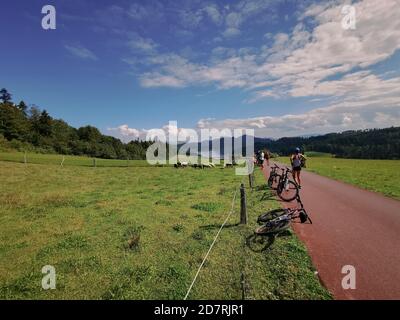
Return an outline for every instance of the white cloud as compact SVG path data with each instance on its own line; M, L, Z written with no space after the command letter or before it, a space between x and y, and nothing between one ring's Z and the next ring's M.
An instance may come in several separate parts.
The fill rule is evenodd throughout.
M143 1L143 3L132 3L126 13L127 16L134 20L138 21L142 21L146 19L152 19L160 21L164 18L164 6L161 1Z
M356 129L379 128L393 126L400 126L400 107L394 106L382 107L375 103L366 106L336 105L328 107L316 109L302 114L288 114L274 117L268 116L243 119L207 120L201 120L197 123L199 128L215 128L219 129L226 128L251 128L255 130L255 135L261 137L278 138L284 136L293 136L315 134L319 134Z
M207 6L202 9L206 12L209 17L214 23L218 25L220 24L222 20L222 16L218 8L215 4L212 4Z
M185 8L179 10L179 15L181 23L185 28L192 29L196 28L203 24L208 22L210 19L216 26L220 25L223 21L223 16L217 4L215 3L213 4L208 4L204 6L199 7L195 9L191 8Z
M276 14L275 12L277 3L278 5L282 0L242 0L234 5L224 8L230 12L225 15L225 22L226 28L222 35L225 37L231 37L238 36L241 32L240 27L247 21L258 15L262 16L263 21L267 19L271 20L275 18Z
M198 133L195 129L185 128L180 128L175 126L171 124L168 124L160 128L144 129L138 129L129 127L129 125L125 124L119 126L115 128L109 128L107 129L112 135L117 137L123 141L126 142L139 139L142 140L154 140L156 139L165 143L165 139L159 134L161 130L167 140L170 135L176 136L179 142L183 142L187 141L194 131L198 134Z
M115 128L110 128L107 130L112 131L116 131L124 137L128 137L134 139L138 138L140 135L141 133L142 132L134 128L129 128L129 126L125 124Z
M203 14L202 10L193 11L187 10L182 10L180 13L180 18L182 23L184 27L189 28L195 28L199 26L203 19Z
M330 7L324 11L311 10L308 15L312 13L319 24L311 32L307 31L303 23L299 23L290 34L280 33L274 36L274 44L270 47L261 47L258 53L251 53L244 56L237 53L236 57L231 56L226 59L212 59L209 63L199 64L186 60L183 65L179 59L165 61L164 72L154 73L171 76L191 85L216 82L218 86L223 88L234 79L237 86L249 88L256 87L259 83L268 82L274 86L275 93L291 94L315 85L330 76L350 71L357 67L365 68L390 57L400 46L400 10L396 10L397 6L396 0L364 0L356 4L356 9L359 14L357 27L356 31L344 30L341 26L340 6ZM235 12L227 16L228 26L235 29L240 23L240 17ZM189 74L185 73L181 78L177 77L175 70L182 66L190 69L193 73ZM253 4L242 12L252 12ZM211 76L217 73L221 74L219 77ZM240 32L236 29L228 32Z
M70 45L65 45L64 47L72 54L77 57L84 59L94 60L98 60L97 56L91 51L88 49L80 45L74 45L76 46Z
M146 137L148 130L142 129L138 129L129 127L129 125L125 124L124 124L114 128L107 128L107 131L112 135L126 143L131 141L138 140L146 140Z
M241 32L238 28L232 27L228 27L222 34L223 36L227 38L236 36L240 34Z
M291 32L265 36L274 44L256 49L242 50L220 47L215 48L209 62L197 63L173 53L165 54L156 53L147 59L148 65L155 68L141 75L140 80L143 87L158 87L162 86L179 88L189 86L215 85L218 89L239 88L247 90L252 96L245 102L252 103L266 98L295 97L309 98L311 102L316 97L335 101L327 106L298 115L286 115L279 117L264 117L247 119L212 121L199 121L199 127L206 124L219 125L247 125L259 128L259 132L274 136L286 132L290 134L307 134L367 127L399 125L400 91L400 77L372 73L370 69L374 64L389 59L400 47L400 13L398 0L361 0L355 3L357 22L357 30L344 30L341 25L342 17L341 12L342 2L334 1L309 7L300 16L298 23ZM229 8L230 13L225 15L225 32L232 33L240 32L240 27L246 19L263 6L262 1L242 1L241 10L236 10L237 6L232 6L233 11ZM311 30L308 19L314 19Z
M145 74L147 73L143 74L140 80L142 86L146 88L157 87L167 87L178 88L182 88L186 86L185 82L180 79L176 78L172 76L167 76L159 74L158 75L153 73L151 74Z
M138 50L144 52L150 53L154 51L157 47L158 46L152 39L148 38L144 38L135 33L132 35L130 35L131 40L128 41L128 45L132 50L136 51Z
M215 83L220 89L236 87L250 89L268 87L268 89L254 92L254 96L246 101L255 102L264 97L277 97L281 96L304 97L316 95L345 95L357 91L359 98L362 92L371 93L373 88L378 94L392 84L374 75L365 76L355 73L334 81L325 80L327 77L350 71L356 67L366 67L391 56L400 45L400 11L395 9L395 0L387 0L383 2L375 0L366 0L358 4L357 11L360 15L357 31L342 30L339 7L321 7L317 10L315 6L307 11L307 16L313 15L320 22L311 33L306 30L303 23L299 23L290 34L279 33L274 36L274 45L268 48L263 48L261 54L234 55L231 48L226 59L214 58L210 64L202 65L194 63L175 55L173 59L164 59L159 71L146 73L142 78L142 83L146 86L164 86L180 87ZM238 25L238 19L236 15L231 15L229 25ZM217 47L213 53L228 52L228 49ZM377 22L374 14L385 18ZM260 64L259 59L265 59Z

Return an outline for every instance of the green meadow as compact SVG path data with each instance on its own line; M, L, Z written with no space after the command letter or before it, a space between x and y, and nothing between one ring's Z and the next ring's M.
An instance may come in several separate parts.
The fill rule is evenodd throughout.
M27 153L26 155L22 152L0 152L0 161L14 162L25 163L25 159L28 164L40 164L66 166L77 166L92 167L96 164L96 167L131 167L133 166L138 167L149 166L146 160L124 160L102 159L96 159L80 156L73 156L69 155L65 156L56 154L53 154Z
M307 170L318 174L355 185L361 188L381 193L392 198L400 199L400 160L376 160L354 159L349 159L335 158L327 154L311 153L307 155ZM280 162L289 164L289 157L283 157L276 159Z
M291 231L278 238L272 247L262 252L254 251L246 245L246 238L252 234L259 214L279 205L264 187L264 180L260 171L256 172L257 190L247 190L249 225L239 225L239 199L232 200L242 180L232 169L219 168L204 170L188 168L150 167L141 162L131 161L129 166L111 159L109 167L90 167L92 159L66 156L63 168L59 165L63 156L51 155L37 155L36 163L24 164L20 154L0 154L0 299L183 299L220 226L233 206L232 214L221 233L190 294L188 299L331 299L330 295L319 283L304 246ZM57 278L57 289L48 291L41 289L42 269L46 265L55 266Z

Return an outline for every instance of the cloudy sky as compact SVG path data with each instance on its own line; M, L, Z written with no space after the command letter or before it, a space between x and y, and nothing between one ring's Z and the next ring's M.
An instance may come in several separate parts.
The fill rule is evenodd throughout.
M275 137L316 134L366 128L400 126L400 9L400 0L321 1L305 0L260 0L218 1L176 0L172 1L88 0L62 0L52 1L57 11L57 30L44 31L41 27L43 1L2 0L2 15L0 33L2 39L0 85L9 89L14 95L14 100L24 100L48 110L55 117L62 118L74 126L90 124L99 127L103 132L130 140L149 129L163 127L171 120L178 121L178 126L185 128L254 128L257 136ZM344 5L352 5L355 13L355 28L349 28L349 11L343 11Z

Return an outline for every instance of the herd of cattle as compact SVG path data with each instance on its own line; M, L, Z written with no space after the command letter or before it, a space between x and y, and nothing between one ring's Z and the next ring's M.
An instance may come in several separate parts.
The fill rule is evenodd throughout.
M179 162L173 166L176 168L185 168L190 167L199 169L214 168L216 167L216 165L212 163L206 164L201 164L185 162ZM233 163L224 163L223 167L225 168L229 167L233 167L237 165L234 161Z

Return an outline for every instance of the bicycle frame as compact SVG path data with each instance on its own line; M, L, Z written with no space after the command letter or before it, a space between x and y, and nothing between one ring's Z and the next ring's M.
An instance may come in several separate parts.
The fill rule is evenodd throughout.
M299 205L299 207L295 208L291 208L281 209L282 214L280 214L274 218L272 214L277 211L279 212L280 209L273 210L263 214L258 217L257 222L260 224L264 224L279 218L285 217L291 220L297 219L298 218L302 219L307 218L310 222L312 225L312 222L307 213L301 200L299 196L296 199ZM266 215L271 215L272 218L261 218L264 216L268 216Z
M280 180L278 184L278 190L286 190L287 192L289 183L288 173L289 173L293 172L288 168L285 169L287 170L283 169L282 170L282 175L280 176Z

